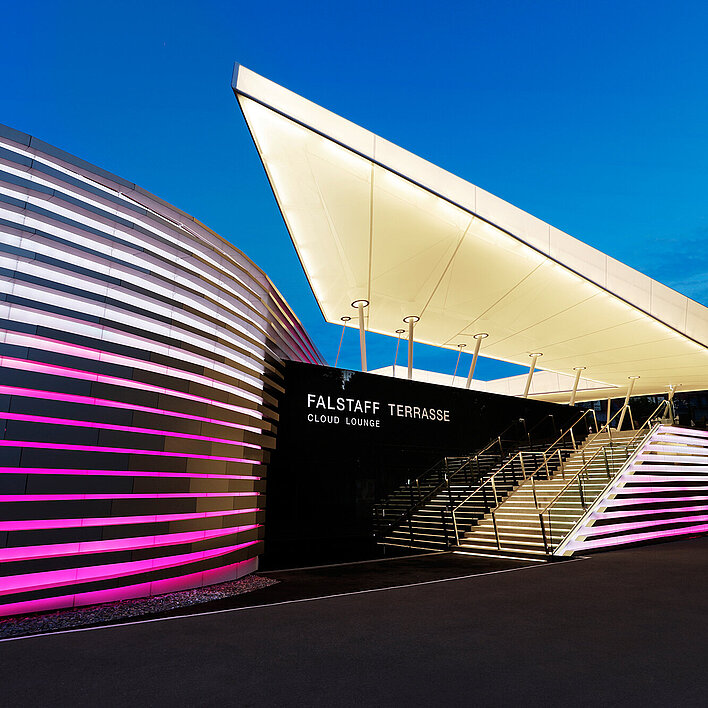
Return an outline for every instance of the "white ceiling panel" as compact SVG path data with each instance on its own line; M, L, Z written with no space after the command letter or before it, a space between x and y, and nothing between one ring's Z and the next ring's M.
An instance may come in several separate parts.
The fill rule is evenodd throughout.
M232 84L296 249L326 320L338 324L342 316L354 316L350 326L358 326L351 302L362 298L371 302L365 313L367 330L393 336L408 314L421 317L415 328L415 340L455 350L463 342L472 350L475 333L486 332L481 355L528 366L530 352L542 352L538 367L560 375L546 380L565 381L579 365L594 383L592 390L579 391L578 400L623 395L630 376L639 376L634 393L662 393L668 385L680 385L683 390L708 389L708 309L479 188L242 67L237 67ZM534 386L536 396L559 401L560 393Z

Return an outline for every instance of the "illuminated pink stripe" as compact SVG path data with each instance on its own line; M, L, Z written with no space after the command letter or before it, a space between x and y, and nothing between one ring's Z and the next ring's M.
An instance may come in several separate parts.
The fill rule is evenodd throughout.
M7 331L6 338L7 343L16 343L38 349L45 350L95 361L99 361L126 366L153 373L164 374L187 381L192 381L209 386L214 386L214 379L207 376L189 372L171 366L157 364L147 361L92 348L28 334L19 334ZM223 388L258 403L260 399L255 395L231 384L219 382ZM257 371L251 375L258 383L240 379L234 374L229 374L234 378L257 387L262 387L262 383L257 380ZM248 366L249 362L244 358L243 363Z
M5 412L0 412L0 419L39 423L120 431L171 437L247 447L261 450L261 446L255 444L239 441L192 434L142 428L138 427L81 420L60 418Z
M197 402L204 403L258 418L264 417L260 411L230 404L187 393L136 381L101 374L97 374L70 368L7 357L0 357L0 366L21 370L31 371L70 378L99 382L129 388L160 393Z
M160 472L124 470L106 470L84 469L13 467L0 467L0 474L64 475L85 476L118 476L141 477L176 478L199 478L245 480L255 481L263 478L251 475L231 475L211 473Z
M658 482L670 482L707 481L708 479L705 473L701 474L693 474L694 470L700 472L700 468L696 470L692 467L681 467L677 469L675 467L671 474L643 474L636 472L628 478L624 477L622 479L627 481L647 483ZM638 470L642 471L645 465L642 465Z
M238 462L256 465L261 465L260 461L250 459L216 456L203 455L187 453L147 450L81 445L27 441L5 440L0 440L0 447L16 447L46 449L113 453L146 455L157 456L212 460L219 461Z
M210 423L222 426L245 430L256 433L261 433L262 429L257 427L235 423L227 421L162 409L128 403L78 395L0 385L0 395L14 395L24 397L51 400L88 405L93 405L163 415L177 418Z
M626 486L613 490L617 493L644 494L651 494L677 491L681 492L685 491L700 490L708 489L706 486L677 486L645 487L635 486ZM633 478L631 476L622 480L631 483Z
M0 616L4 616L42 612L75 606L82 606L133 598L151 596L203 586L235 579L243 575L242 569L251 567L255 557L240 562L209 570L168 578L161 580L84 593L80 593L0 605Z
M599 519L620 519L633 516L647 516L657 514L664 514L668 513L708 511L708 506L702 505L697 506L679 507L667 509L668 508L630 510L616 511L595 512L591 515L594 520Z
M219 529L185 532L128 538L58 544L42 545L0 549L0 562L20 561L36 559L117 551L133 550L176 545L213 539L235 534L260 527L255 524Z
M668 497L653 497L649 496L639 499L617 497L610 499L602 500L601 507L609 507L633 505L640 505L656 503L666 503L692 501L704 501L708 500L708 496L696 495L698 496Z
M708 524L700 525L662 531L657 531L626 535L603 539L595 539L583 542L573 542L567 547L574 550L592 548L599 548L625 544L640 541L697 533L703 533L708 531Z
M588 536L599 536L625 532L625 531L677 523L688 523L708 521L708 515L693 515L695 516L676 517L668 519L655 519L635 522L617 523L591 527L583 529L583 535ZM672 509L664 509L663 512L667 514L676 512Z
M133 524L147 524L173 522L187 520L195 520L259 512L260 508L246 508L203 512L190 512L155 515L146 515L59 519L44 519L9 521L0 521L0 531L48 530L52 529L126 525Z
M157 499L190 498L255 497L260 496L260 492L186 492L182 493L135 493L115 494L111 493L91 494L16 494L0 495L0 502L60 501L106 500L125 499Z
M40 572L0 577L0 593L8 593L25 592L80 583L91 582L120 578L140 573L170 568L219 557L258 544L256 540L217 549L193 552L174 556L111 564Z

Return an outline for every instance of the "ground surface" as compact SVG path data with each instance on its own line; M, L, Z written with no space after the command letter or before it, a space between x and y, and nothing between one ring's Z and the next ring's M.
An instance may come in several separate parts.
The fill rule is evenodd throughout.
M589 559L505 571L400 588L367 591L323 599L299 600L249 608L230 608L216 613L1 642L2 705L69 705L400 706L446 705L459 706L706 706L708 693L705 665L708 648L708 537L599 554ZM361 585L351 568L300 572L301 596L312 590ZM378 564L359 566L374 586ZM257 593L283 592L285 573L274 573L282 582ZM312 574L335 574L332 581L316 583ZM421 572L408 568L403 575L420 581ZM446 577L467 574L451 568Z

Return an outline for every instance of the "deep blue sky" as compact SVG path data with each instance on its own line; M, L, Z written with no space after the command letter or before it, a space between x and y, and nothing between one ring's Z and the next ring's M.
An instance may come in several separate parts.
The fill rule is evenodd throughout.
M243 250L271 276L332 364L339 340L339 328L323 322L296 257L229 85L233 61L239 62L486 189L697 300L708 305L708 10L704 2L569 2L368 2L140 2L28 1L4 5L0 65L0 121L34 135L135 182L197 217ZM415 365L452 372L456 354L419 347ZM370 336L370 367L391 364L394 340ZM487 361L477 370L482 379L523 370ZM357 342L350 332L340 364L358 367Z

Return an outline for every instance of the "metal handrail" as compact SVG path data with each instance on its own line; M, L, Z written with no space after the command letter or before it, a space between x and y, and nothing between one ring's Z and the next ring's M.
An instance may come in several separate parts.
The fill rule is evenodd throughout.
M588 461L584 463L583 467L576 473L546 506L540 513L543 514L570 485L583 473L593 460L599 453L604 451L605 447L598 449ZM620 443L622 447L629 448L647 424L651 422L662 407L669 402L665 399L654 410L636 432L629 441Z
M523 464L523 456L520 457L524 481L531 479L533 488L534 502L538 510L535 486L536 475L544 470L550 477L547 455L551 451L551 455L556 454L552 450L566 435L570 434L574 450L578 449L573 430L587 415L591 413L595 422L596 429L598 428L597 417L593 407L585 410L575 422L545 451L543 464L539 465L532 473L526 474ZM452 510L452 518L457 542L459 543L459 533L457 525L456 512L487 484L491 483L496 503L491 512L496 534L496 523L495 512L501 505L498 501L494 480L495 476L504 468L500 469L470 494ZM630 405L626 403L591 437L586 440L583 447L607 432L612 447L612 432L611 423L619 416L624 417L624 413L628 411L633 425L633 418ZM506 463L507 465L524 452L522 450ZM497 545L499 548L499 540L497 534ZM560 447L557 451L560 457ZM560 462L562 467L562 458Z
M524 480L534 476L538 472L544 469L550 474L548 467L549 458L554 456L553 448L561 442L563 438L569 435L574 449L578 449L573 430L584 419L591 414L595 422L596 430L598 426L596 413L594 409L587 409L581 413L577 420L552 443L543 451L528 451L522 450L517 452L492 475L480 485L451 510L452 519L457 544L459 544L459 534L456 516L456 512L485 487L491 485L497 509L499 505L496 489L495 478L499 475L518 458L520 461ZM533 472L527 475L523 462L523 455L543 455L543 461ZM560 457L560 448L556 449ZM494 515L494 509L491 514Z
M498 470L490 477L486 480L453 509L453 514L473 496L488 484L519 456L525 454L534 454L547 456L550 450L557 445L569 432L575 448L575 441L572 431L575 426L582 421L585 416L591 412L593 415L597 425L597 419L594 409L588 409L581 414L579 418L544 451L537 452L535 451L519 451L511 458ZM524 474L524 480L528 475Z
M483 454L496 444L500 444L504 434L517 424L516 420L508 426L498 435L489 442L485 448L475 453L474 457L468 455L468 461L474 459ZM423 472L412 479L419 483L428 475L435 470L448 459L451 459L447 456L446 456L440 460ZM455 457L465 457L463 455Z
M535 499L536 507L538 512L540 525L543 536L544 548L548 549L548 542L543 517L548 511L558 500L561 496L565 494L569 487L585 473L586 474L593 461L600 453L604 453L606 461L606 445L596 451L590 459L586 461L582 467L545 506L542 510L538 510L537 500ZM671 405L668 400L663 400L647 418L643 424L638 428L630 440L619 445L624 448L627 460L630 456L630 450L639 436L647 425L649 425L649 429L642 439L642 440L652 433L653 427L652 422L662 407ZM581 504L586 507L584 498L581 491Z
M471 466L474 461L478 460L497 444L501 445L502 435L516 425L516 421L508 426L497 436L473 456L468 456L468 460L450 475L445 474L445 479L420 499L407 510L395 518L387 527L388 532L403 521L407 519L414 509L414 507L419 507L440 492L449 482L452 478L456 476L466 468ZM450 458L446 457L414 479L418 482L423 478Z

